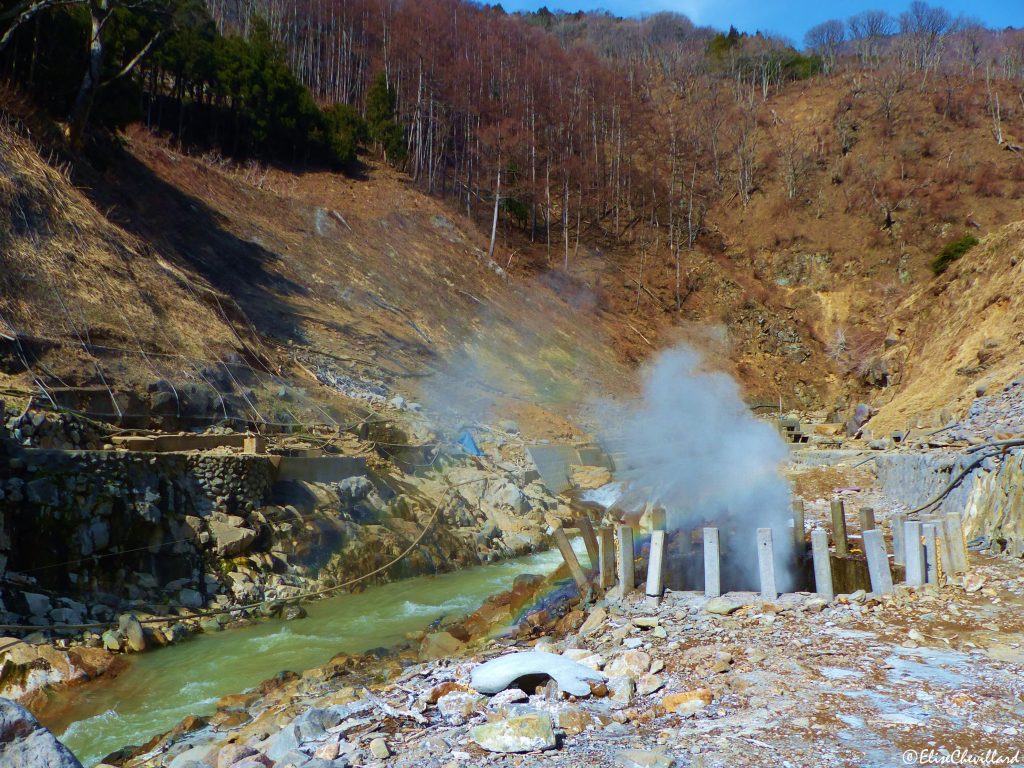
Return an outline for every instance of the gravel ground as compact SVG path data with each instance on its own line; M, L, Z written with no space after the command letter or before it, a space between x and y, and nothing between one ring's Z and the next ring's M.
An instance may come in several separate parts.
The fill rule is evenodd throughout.
M604 599L583 609L563 602L533 613L492 640L470 644L471 655L423 662L412 649L382 663L376 682L368 681L361 661L342 668L332 664L268 686L246 700L242 716L231 718L226 704L205 728L164 740L128 764L219 768L385 766L428 768L486 766L781 766L938 764L966 754L1011 759L1024 739L1024 573L1021 561L972 553L970 574L958 584L897 589L893 596L841 595L829 604L810 593L787 594L767 603L754 593L731 593L711 602L698 592L669 592L656 608L635 591L623 600ZM567 695L552 681L534 680L522 691L483 697L471 689L471 673L482 661L525 649L558 653L604 673L609 680L582 699ZM898 508L870 488L841 491L850 503L874 506L881 528ZM536 738L540 748L515 754L485 750L514 738ZM808 527L826 522L827 498L808 498ZM313 715L325 722L309 727Z

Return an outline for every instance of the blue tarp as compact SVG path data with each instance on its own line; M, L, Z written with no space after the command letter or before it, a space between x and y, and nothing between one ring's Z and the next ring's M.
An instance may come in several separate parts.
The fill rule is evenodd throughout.
M473 456L482 456L483 452L479 448L474 439L468 430L464 430L459 437L457 441L467 453Z

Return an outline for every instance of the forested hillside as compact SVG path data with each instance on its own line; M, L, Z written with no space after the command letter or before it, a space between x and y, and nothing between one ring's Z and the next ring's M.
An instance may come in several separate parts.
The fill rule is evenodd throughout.
M755 399L780 399L799 407L831 407L882 392L898 381L886 362L887 315L942 269L932 267L943 248L969 234L976 238L1018 218L1024 187L1024 30L993 30L919 1L900 13L870 12L817 25L800 44L756 32L702 28L674 13L627 20L600 13L513 13L454 0L258 0L254 2L153 0L139 4L5 0L0 26L0 69L20 92L65 126L69 144L101 164L111 151L99 138L134 121L166 136L180 150L237 163L268 163L295 171L327 169L360 177L377 160L406 173L411 184L472 218L490 238L489 251L513 275L557 275L561 292L586 291L608 317L613 346L622 358L634 362L700 324L723 327L724 336L709 335Z

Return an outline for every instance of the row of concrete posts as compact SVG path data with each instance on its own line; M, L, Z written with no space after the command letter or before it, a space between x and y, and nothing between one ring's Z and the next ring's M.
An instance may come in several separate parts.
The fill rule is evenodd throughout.
M589 517L582 517L576 522L591 563L597 563L596 573L583 568L564 530L558 527L554 533L556 543L582 595L590 594L592 578L596 575L598 585L607 591L618 583L620 597L630 593L636 586L633 533L632 526L603 527L596 532ZM645 587L645 593L650 603L656 605L663 595L666 542L666 534L663 514L654 516L654 529L651 535ZM761 595L766 599L778 598L775 574L772 528L759 528L756 533ZM716 598L721 592L719 529L709 527L703 529L703 546L705 595Z
M968 566L967 549L960 516L956 511L943 514L922 515L919 520L910 520L903 514L894 515L892 522L893 562L903 568L906 585L940 584L959 573L966 573ZM866 507L859 510L863 550L866 557L872 593L885 594L893 592L892 570L882 531L876 527L873 509ZM828 531L818 528L811 531L811 540L816 592L830 601L834 595ZM833 542L837 556L847 556L849 552L844 502L836 498L831 504ZM803 517L802 502L797 502L800 507L799 517Z

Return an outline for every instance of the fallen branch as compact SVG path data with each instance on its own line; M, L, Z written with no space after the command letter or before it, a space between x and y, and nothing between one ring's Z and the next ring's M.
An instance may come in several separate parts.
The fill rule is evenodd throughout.
M639 335L642 340L652 347L654 346L641 332L630 323L627 322L627 326L632 330L638 335Z

